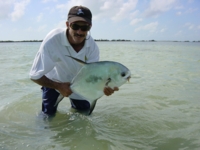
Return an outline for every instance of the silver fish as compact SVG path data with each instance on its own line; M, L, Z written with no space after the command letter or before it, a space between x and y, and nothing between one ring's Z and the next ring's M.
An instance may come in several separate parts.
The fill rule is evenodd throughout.
M90 103L90 110L89 114L91 114L95 106L98 99L104 95L103 89L107 86L108 86L112 88L116 87L120 87L122 85L128 80L130 79L131 75L131 73L129 69L123 65L117 62L109 61L102 61L91 63L86 63L81 60L77 59L73 57L69 56L70 57L75 60L82 64L83 64L83 66L71 82L71 90L82 97Z

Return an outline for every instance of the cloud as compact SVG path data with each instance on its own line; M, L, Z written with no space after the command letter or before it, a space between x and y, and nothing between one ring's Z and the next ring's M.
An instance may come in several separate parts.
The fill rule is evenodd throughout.
M186 13L192 13L198 10L197 8L188 8L190 9L186 10Z
M66 11L67 5L65 4L59 4L57 5L56 6L56 10L57 8L60 12L65 11Z
M139 15L140 11L138 10L135 11L129 14L130 19L133 19Z
M184 9L184 6L180 5L181 6L176 6L175 9L177 10Z
M103 7L102 5L100 9L102 10L106 10L110 9L113 5L113 1L106 1L105 3L104 1Z
M194 27L194 25L190 25L192 26L189 26L189 30L192 30Z
M65 20L63 20L59 22L54 25L54 28L65 28L66 26L65 22L67 21Z
M29 4L30 0L21 0L23 1L15 2L14 5L14 9L12 13L10 15L12 21L15 21L21 18L24 14L25 9L28 4Z
M179 16L182 15L182 12L180 11L175 14Z
M130 23L130 25L135 25L143 20L142 18L137 18L133 19Z
M41 13L37 16L37 20L36 18L37 22L40 22L41 21L43 17L43 13Z
M25 31L30 32L32 32L34 30L31 26L27 28L26 27Z
M13 21L15 21L22 17L24 14L25 9L28 4L29 4L30 0L17 0L19 1L15 0L0 0L0 19L12 18L10 19Z
M166 31L167 30L164 28L159 31L162 33Z
M113 16L115 17L112 17L112 20L117 21L121 20L127 17L129 13L130 12L135 9L135 8L137 4L137 0L128 0L128 1L124 3L124 1L120 8L118 12L115 12L117 13Z
M78 5L80 5L88 7L91 11L93 16L93 20L105 19L105 18L109 19L113 21L119 21L125 19L130 18L130 14L133 12L136 7L138 0L116 0L95 0L79 0L73 1L75 0L70 0L63 4L56 5L56 9L57 9L61 12L68 13L69 9L73 6Z
M194 29L195 26L191 23L186 23L185 26L186 27L190 30Z
M188 0L189 3L193 3L195 1L193 0Z
M41 26L38 28L38 30L39 32L44 31L46 29L47 25L46 24Z
M139 27L134 30L136 32L143 30L148 30L150 32L155 32L157 28L158 24L158 22L153 22L148 24L147 24L143 26Z
M9 17L10 9L12 8L14 1L15 0L0 0L0 19L4 19Z
M182 35L183 31L182 33L182 30L179 30L175 35L175 36L179 36Z
M42 3L55 2L57 2L57 0L42 0Z
M68 11L69 11L71 7L76 6L80 6L80 5L88 7L89 9L94 8L95 8L95 5L99 10L99 6L100 5L96 6L98 3L98 1L90 0L75 0L77 1L73 0L69 0L65 3L57 4L56 7L56 9L60 11L61 12L68 13Z
M131 13L135 9L138 2L138 0L130 0L126 1L120 0L112 0L106 1L108 0L101 0L103 1L99 1L100 7L99 11L95 13L95 18L100 18L107 17L112 20L114 21L118 21L129 18Z
M146 13L144 13L146 17L156 17L163 13L164 12L165 12L172 8L176 2L178 0L151 0L149 6L145 12Z

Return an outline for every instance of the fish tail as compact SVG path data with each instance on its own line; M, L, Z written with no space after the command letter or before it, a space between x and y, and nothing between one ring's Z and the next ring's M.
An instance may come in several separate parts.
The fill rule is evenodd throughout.
M93 111L96 105L96 103L98 99L97 99L91 104L89 114L87 115L90 115Z

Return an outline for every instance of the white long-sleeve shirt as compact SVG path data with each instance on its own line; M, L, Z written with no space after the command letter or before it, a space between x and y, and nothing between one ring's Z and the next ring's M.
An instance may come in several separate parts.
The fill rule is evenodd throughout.
M71 82L74 77L78 72L81 69L82 65L68 56L71 56L84 61L88 63L92 62L96 62L99 61L99 49L98 47L91 36L86 38L85 43L82 49L77 53L70 44L68 40L66 34L66 30L68 29L54 29L46 36L41 45L39 50L36 55L31 69L29 74L31 79L35 79L35 80L40 78L44 75L50 79L54 81L67 82ZM74 93L69 96L72 98L79 99L83 99Z

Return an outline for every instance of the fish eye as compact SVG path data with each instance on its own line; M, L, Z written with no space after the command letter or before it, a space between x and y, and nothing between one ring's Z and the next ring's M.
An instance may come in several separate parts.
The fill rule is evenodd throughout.
M121 75L123 77L127 74L124 72L122 72Z

